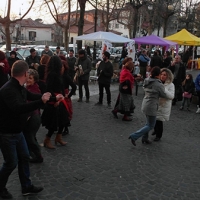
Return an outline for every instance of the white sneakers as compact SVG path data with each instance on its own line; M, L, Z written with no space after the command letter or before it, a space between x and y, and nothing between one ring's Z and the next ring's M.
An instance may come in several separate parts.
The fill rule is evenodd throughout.
M200 109L198 104L197 107L197 111L196 112L197 114L200 113Z

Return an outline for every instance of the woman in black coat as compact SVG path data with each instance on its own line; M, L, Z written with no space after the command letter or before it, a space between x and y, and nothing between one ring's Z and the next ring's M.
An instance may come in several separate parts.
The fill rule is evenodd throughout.
M53 135L54 131L58 131L55 140L55 144L59 143L63 146L67 144L62 139L62 134L63 130L67 123L68 125L69 123L69 115L66 108L64 100L54 103L50 103L45 104L44 110L42 116L42 124L47 130L48 128L48 132L44 141L44 146L51 149L55 149L56 148L52 145L50 140L52 135ZM64 86L61 72L62 68L62 64L61 59L57 56L52 56L49 61L47 71L46 84L47 88L47 92L50 92L52 96L53 97L61 93L64 97L65 95Z
M172 57L171 58L170 53L171 52L167 51L164 53L163 62L163 68L167 68L171 65Z
M71 78L69 74L69 68L68 64L66 60L62 60L61 63L62 61L62 67L63 65L62 70L63 71L62 74L63 81L65 92L65 101L67 104L67 108L69 115L69 121L73 120L72 119L73 112L72 105L71 97L76 91L76 87L77 89L76 85ZM72 125L71 124L70 121L68 125L67 123L62 134L63 135L65 135L69 133L68 127ZM69 85L71 88L71 90L69 90Z

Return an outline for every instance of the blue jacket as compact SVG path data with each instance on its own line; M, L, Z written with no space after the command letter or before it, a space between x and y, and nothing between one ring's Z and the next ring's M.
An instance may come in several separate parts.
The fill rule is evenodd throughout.
M200 74L196 77L195 81L195 85L196 91L200 91Z

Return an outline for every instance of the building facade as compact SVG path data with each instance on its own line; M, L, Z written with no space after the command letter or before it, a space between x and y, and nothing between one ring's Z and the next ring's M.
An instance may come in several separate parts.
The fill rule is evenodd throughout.
M33 20L29 18L28 19L24 19L14 25L14 29L11 36L12 43L29 44L29 43L36 44L44 44L51 43L52 41L52 30L51 25L45 24L38 20Z

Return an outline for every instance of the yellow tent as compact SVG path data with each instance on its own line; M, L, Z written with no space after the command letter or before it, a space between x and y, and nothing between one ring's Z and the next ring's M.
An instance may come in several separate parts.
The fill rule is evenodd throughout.
M172 41L178 43L179 45L192 46L200 46L200 38L197 37L189 32L185 29L182 29L182 30L170 36L164 38L164 39Z

